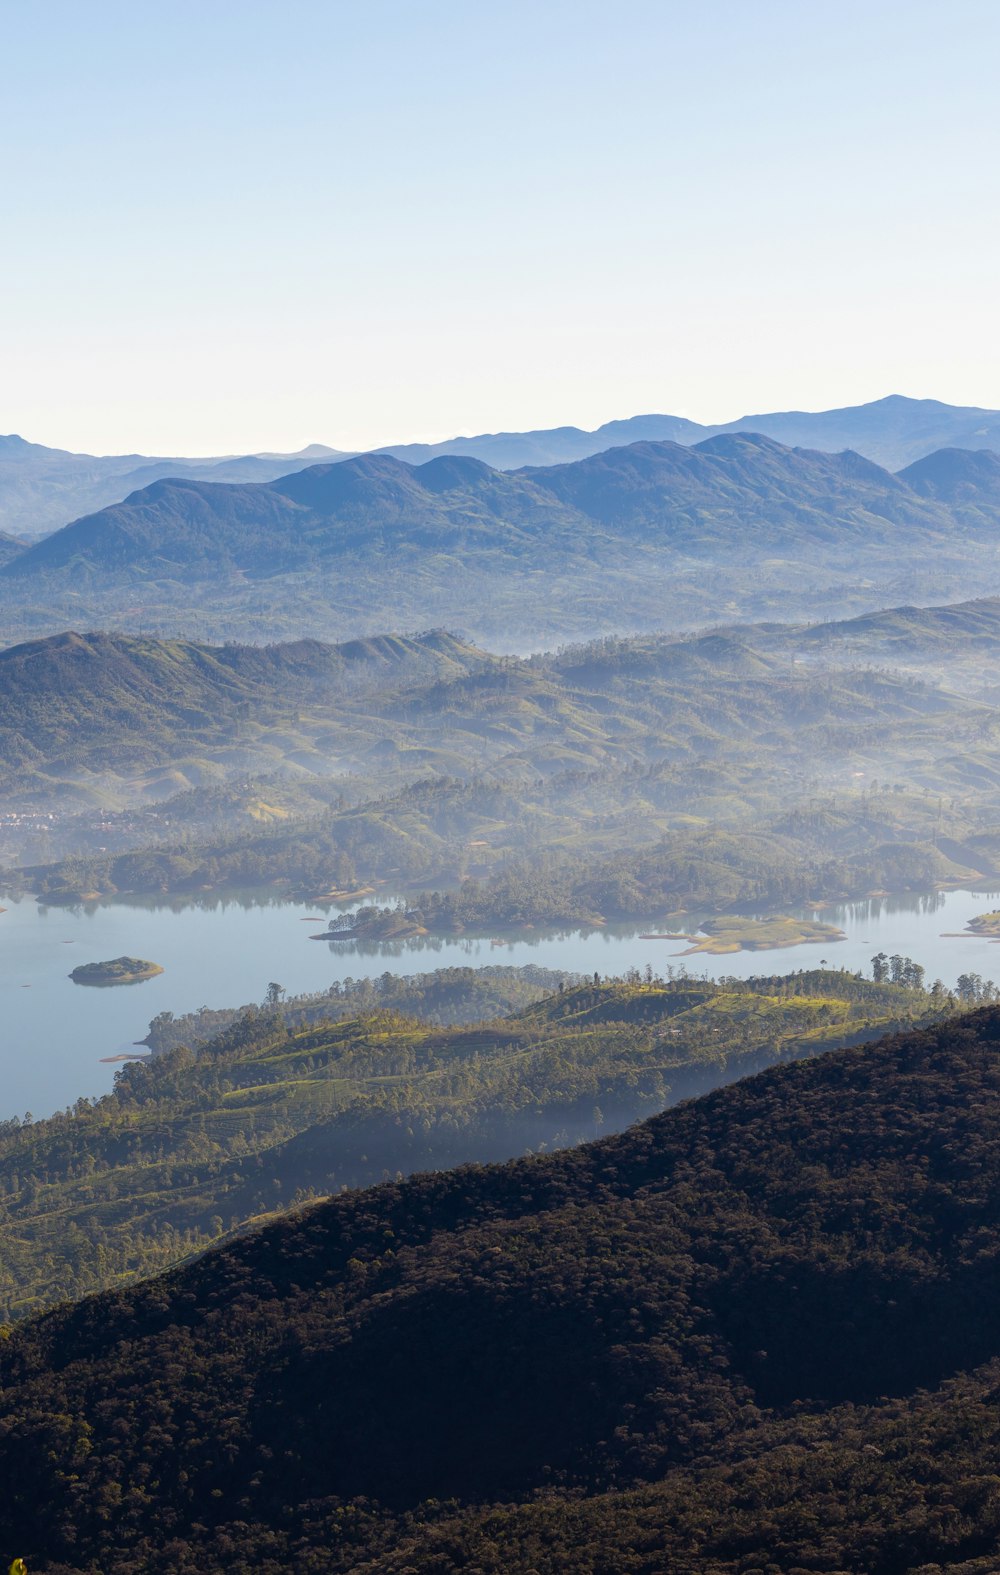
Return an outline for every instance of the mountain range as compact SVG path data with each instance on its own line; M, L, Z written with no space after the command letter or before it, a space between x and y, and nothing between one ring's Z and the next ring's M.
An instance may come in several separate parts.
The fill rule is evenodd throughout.
M940 448L1000 449L1000 412L893 396L863 405L824 412L783 412L749 415L725 424L705 425L677 416L651 414L608 422L591 432L571 427L459 437L435 444L390 444L374 450L418 465L440 456L476 457L498 470L565 464L611 448L647 441L692 445L723 432L756 431L786 444L834 452L850 448L894 471ZM93 456L49 448L13 435L0 437L0 529L17 537L34 538L87 513L95 512L165 477L236 483L268 481L319 461L351 457L351 453L315 443L295 454L262 453L216 458L156 458L139 455Z
M790 553L807 546L898 547L902 529L911 545L955 534L956 519L967 528L995 529L1000 507L1000 456L953 450L936 453L895 476L850 451L836 455L787 447L756 433L712 438L691 448L671 442L640 442L565 465L503 472L471 458L439 458L414 466L384 454L312 466L269 482L236 484L165 478L9 557L0 572L6 581L69 572L153 580L220 572L272 576L359 553L435 552L599 555L623 545L642 544L696 558L721 550L750 557L773 550Z
M765 1071L593 1144L492 1168L466 1167L347 1194L289 1215L140 1286L88 1298L4 1331L0 1427L0 1542L44 1575L189 1575L246 1570L268 1575L445 1575L474 1569L485 1574L748 1575L749 1571L985 1574L997 1568L1000 1345L995 1309L1000 1285L1000 1012L992 1008L936 1027Z
M942 600L1000 587L1000 459L988 452L940 450L895 475L856 453L792 449L758 433L719 435L693 446L646 440L562 465L501 471L470 457L439 457L415 466L383 453L309 466L272 481L239 484L165 478L22 549L0 553L0 618L9 639L80 621L108 625L141 606L149 622L228 639L251 616L262 635L298 632L327 638L432 623L467 630L477 639L522 639L528 627L548 641L600 627L683 626L728 617L836 615L906 600Z

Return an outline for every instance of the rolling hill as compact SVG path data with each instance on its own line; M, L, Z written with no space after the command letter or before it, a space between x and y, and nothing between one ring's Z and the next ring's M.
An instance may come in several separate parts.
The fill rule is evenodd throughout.
M432 796L462 784L526 800L551 783L584 800L602 774L644 792L660 776L688 801L695 778L704 810L716 794L774 792L823 767L832 783L847 777L858 759L887 771L892 757L923 762L928 781L941 754L992 736L993 712L974 695L959 695L905 675L858 666L861 633L842 652L831 635L824 663L790 661L790 649L809 649L811 631L795 631L779 646L774 630L680 640L651 637L601 642L520 661L491 654L441 630L413 637L383 635L335 646L309 640L269 646L224 645L72 632L0 651L0 785L11 805L26 799L64 809L67 793L78 802L138 803L149 795L148 772L199 768L206 782L284 771L288 780L339 778L376 801L411 785ZM867 634L870 652L879 657L886 638L878 625ZM676 778L687 771L696 775L686 788Z
M994 1314L1000 1234L1000 1012L992 1009L941 1026L764 1072L592 1145L496 1167L417 1177L322 1203L218 1248L159 1280L57 1309L6 1333L0 1396L1 1540L42 1575L72 1575L98 1566L110 1575L209 1575L239 1569L392 1575L456 1571L733 1575L851 1570L878 1575L994 1569L998 1534L1000 1338Z
M744 628L685 640L650 636L605 640L523 660L499 657L442 632L411 638L384 636L333 646L307 641L261 648L69 633L0 652L0 787L10 811L48 814L44 849L7 830L9 877L50 901L260 885L304 896L377 884L418 893L425 927L448 930L662 916L683 907L794 904L994 875L1000 858L994 807L1000 764L991 655L1000 650L1000 602L942 609L902 609L843 625Z

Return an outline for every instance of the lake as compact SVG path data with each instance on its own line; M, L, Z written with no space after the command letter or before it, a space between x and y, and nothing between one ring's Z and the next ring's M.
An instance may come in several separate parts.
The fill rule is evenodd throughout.
M304 922L318 910L294 904L245 898L186 904L116 902L84 908L45 907L28 898L3 898L7 911L0 915L0 1117L46 1114L112 1088L115 1067L100 1059L127 1050L145 1034L150 1018L166 1008L178 1015L203 1006L224 1007L263 999L269 981L277 981L291 994L322 990L336 980L393 973L414 974L445 966L536 965L585 973L618 974L629 968L684 966L699 977L747 976L813 967L824 957L830 965L869 973L874 952L907 954L950 987L964 971L1000 979L1000 944L979 938L945 938L941 932L961 932L970 917L1000 905L1000 893L969 890L863 901L804 913L843 928L849 939L828 945L679 960L684 943L640 939L641 926L611 926L597 931L525 931L509 944L495 945L489 939L427 938L383 944L315 942L309 938L327 925ZM74 985L67 976L76 965L126 954L161 964L164 974L136 985L99 989Z

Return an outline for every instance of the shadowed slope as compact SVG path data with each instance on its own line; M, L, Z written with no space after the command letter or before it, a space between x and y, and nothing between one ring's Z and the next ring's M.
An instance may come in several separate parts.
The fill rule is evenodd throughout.
M882 1440L901 1404L951 1412L955 1474L968 1470L962 1439L975 1411L976 1386L920 1394L1000 1354L994 1307L1000 1287L1000 1013L990 1010L943 1027L762 1074L604 1141L553 1158L424 1178L323 1204L123 1296L97 1298L20 1327L7 1343L0 1429L5 1541L79 1569L98 1556L107 1570L233 1568L236 1556L276 1571L295 1545L300 1568L460 1568L464 1538L480 1513L451 1522L449 1559L408 1565L392 1556L402 1534L391 1516L428 1498L491 1501L565 1487L607 1494L650 1479L688 1498L683 1533L671 1517L659 1526L657 1546L684 1556L669 1568L747 1570L738 1557L773 1547L772 1504L786 1464L771 1455L775 1429L807 1407L812 1437L829 1452L826 1477L857 1447L854 1406L872 1406L869 1437ZM868 1544L863 1561L846 1565L841 1514L815 1481L800 1504L796 1557L777 1568L900 1570L989 1551L998 1521L992 1499L964 1494L962 1521L909 1515L905 1542L887 1504L871 1499L849 1531ZM740 1543L714 1552L713 1474L726 1465L747 1472ZM919 1512L932 1487L913 1478L904 1428L895 1467ZM549 1549L513 1559L508 1568L572 1569ZM995 1432L980 1431L979 1468L990 1474L999 1464ZM551 1546L582 1510L549 1507ZM337 1510L361 1494L360 1513Z

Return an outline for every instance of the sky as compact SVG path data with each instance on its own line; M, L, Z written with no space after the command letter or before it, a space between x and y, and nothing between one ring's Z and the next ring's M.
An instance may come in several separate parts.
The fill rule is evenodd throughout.
M600 422L658 410L712 423L777 408L825 409L895 393L1000 407L999 5L993 0L840 0L488 0L174 0L0 1L0 133L5 151L0 222L0 431L79 451L188 455L296 449L315 441L346 449L478 432Z

